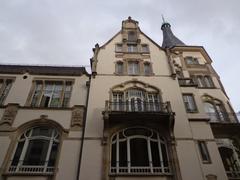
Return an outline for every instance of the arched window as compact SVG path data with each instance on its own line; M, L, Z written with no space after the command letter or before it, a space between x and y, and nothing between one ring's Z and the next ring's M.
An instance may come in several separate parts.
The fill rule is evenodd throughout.
M204 102L204 107L205 111L208 115L210 118L212 122L217 122L228 121L229 119L228 114L227 114L225 109L223 105L219 100L209 98L207 99L211 99L211 101L207 100L209 101Z
M130 88L123 92L117 91L119 92L113 92L112 95L112 110L117 111L128 111L132 112L149 111L160 111L161 106L159 94L155 92L147 92L141 89L135 88Z
M156 131L141 127L135 127L133 128L129 128L121 131L113 135L111 139L111 173L116 174L147 174L156 173L154 174L168 173L170 172L169 165L167 150L165 140L161 137L159 135Z
M27 172L36 173L53 173L57 154L59 146L59 134L57 130L53 128L50 128L46 126L39 126L26 130L21 136L18 140L18 143L13 157L9 169L9 173L29 173Z

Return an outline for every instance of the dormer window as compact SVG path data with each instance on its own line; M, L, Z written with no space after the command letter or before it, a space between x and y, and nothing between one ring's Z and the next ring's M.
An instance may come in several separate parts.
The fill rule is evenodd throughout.
M116 44L115 49L116 52L122 52L122 44Z
M136 32L132 31L129 31L128 34L128 41L136 41L137 39L137 37Z
M196 65L197 64L198 66L199 63L198 58L189 56L187 57L185 57L186 64L192 65Z
M138 52L137 45L138 44L130 44L126 45L128 46L128 52Z

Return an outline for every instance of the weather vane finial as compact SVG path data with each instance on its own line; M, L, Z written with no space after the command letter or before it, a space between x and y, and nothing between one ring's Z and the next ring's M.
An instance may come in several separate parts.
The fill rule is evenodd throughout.
M163 23L165 23L165 20L163 14L162 15L161 14Z

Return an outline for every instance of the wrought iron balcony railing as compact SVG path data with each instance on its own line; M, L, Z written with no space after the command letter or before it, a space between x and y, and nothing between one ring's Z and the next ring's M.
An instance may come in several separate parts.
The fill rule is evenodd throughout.
M116 102L106 101L105 107L105 111L110 112L108 111L126 112L155 112L170 113L172 112L170 104L170 102L164 102L166 103L159 102L155 102L137 101L128 101Z
M218 122L222 123L220 122L225 123L239 123L240 121L240 114L238 113L234 113L220 112L216 113L218 112L215 112L211 113L207 113L208 117L209 115L210 121L211 122L213 122L220 123Z
M194 82L192 78L178 78L178 81L180 86L189 87L195 87L199 85L195 82Z

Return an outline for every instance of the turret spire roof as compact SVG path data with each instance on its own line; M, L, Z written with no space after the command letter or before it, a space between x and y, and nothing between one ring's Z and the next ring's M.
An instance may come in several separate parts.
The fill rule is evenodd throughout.
M174 46L185 45L184 43L175 36L171 30L171 25L167 22L165 20L163 16L162 15L163 23L161 27L161 28L163 32L163 40L162 47L165 48L170 48Z

